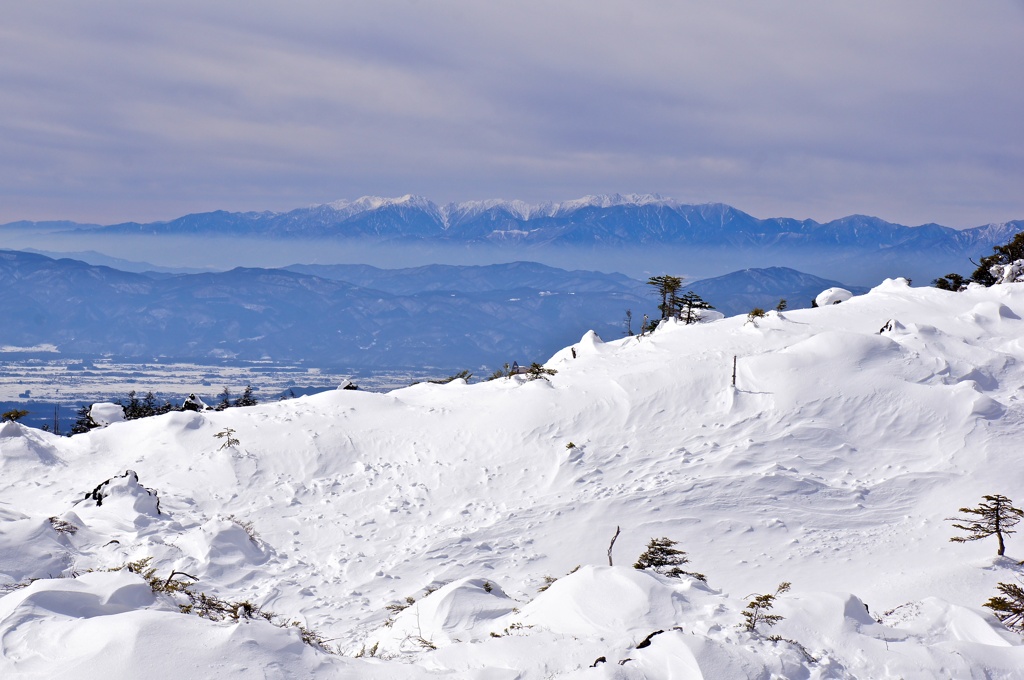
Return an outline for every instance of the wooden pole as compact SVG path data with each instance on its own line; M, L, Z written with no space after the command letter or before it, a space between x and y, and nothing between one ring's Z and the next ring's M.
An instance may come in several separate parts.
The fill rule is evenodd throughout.
M732 382L732 386L735 387L736 385L736 376L737 360L737 356L734 354L733 361Z

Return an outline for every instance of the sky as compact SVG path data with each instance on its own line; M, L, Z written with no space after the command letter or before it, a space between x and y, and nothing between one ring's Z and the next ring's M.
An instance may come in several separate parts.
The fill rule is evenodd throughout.
M786 216L824 221L859 212L906 224L938 223L961 228L1024 217L1024 0L868 0L852 3L813 0L573 0L496 3L473 0L235 1L53 0L7 4L0 29L0 221L64 219L101 223L162 220L209 210L282 210L368 195L420 194L438 203L495 198L542 202L605 193L658 193L684 202L726 202L758 217Z

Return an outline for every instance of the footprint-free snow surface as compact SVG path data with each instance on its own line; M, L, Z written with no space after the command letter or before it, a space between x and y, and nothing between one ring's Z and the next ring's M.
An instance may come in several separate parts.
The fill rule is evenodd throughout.
M120 423L67 439L6 422L0 436L0 678L673 678L1024 678L1024 645L982 606L1000 582L1017 581L1024 538L1009 536L1006 557L996 558L995 538L956 544L949 517L993 493L1024 502L1024 391L1024 283L953 293L888 280L870 292L827 308L770 314L754 323L741 316L699 325L665 324L651 335L604 342L592 333L546 362L557 374L530 382L523 375L481 383L422 384L381 395L347 390L220 412L184 412ZM632 568L651 538L672 538L707 582ZM195 598L246 605L240 617L201 618L183 592L153 592L175 572ZM755 594L771 594L782 581L793 583L770 610L782 620L744 630L742 611ZM115 570L150 557L147 568Z

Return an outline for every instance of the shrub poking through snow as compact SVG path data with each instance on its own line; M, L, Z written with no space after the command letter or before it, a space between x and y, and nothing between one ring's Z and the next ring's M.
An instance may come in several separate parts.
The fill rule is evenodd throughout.
M544 576L543 579L544 583L538 589L538 593L543 592L549 589L552 584L558 580L558 577L548 576ZM570 575L574 573L580 569L581 565L576 565L568 574Z
M52 527L57 533L73 535L78 531L78 527L66 521L55 516L48 517L48 520Z
M489 381L501 378L509 378L512 374L512 369L510 365L506 362L502 367L494 371L485 381Z
M231 428L225 428L225 429L215 434L214 437L224 439L223 444L218 448L221 450L240 445L240 441L234 437L235 430Z
M557 370L544 367L538 363L534 362L530 366L525 373L528 381L543 379L548 380L547 376L551 376L557 374Z
M780 615L770 613L778 596L790 590L791 584L787 582L781 582L774 594L754 594L742 613L744 621L741 627L748 632L756 632L757 624L763 624L769 627L774 625L784 618Z
M983 606L990 609L1004 625L1020 632L1024 632L1024 588L1017 584L999 582L996 588L1003 594L991 597Z
M953 523L953 527L967 532L967 536L956 536L949 539L953 542L964 542L978 540L995 535L998 541L997 555L1003 556L1005 552L1004 536L1017 532L1013 527L1018 524L1024 514L1024 510L1014 507L1010 499L1001 495L984 495L982 504L974 508L960 507L959 512L975 516L979 519L956 517L946 518Z
M227 516L227 519L243 529L252 543L258 547L261 546L261 540L252 522L243 520L232 514Z
M450 383L460 379L469 382L473 375L471 371L467 370L463 370L459 372L443 378L426 380L425 382L429 384L438 384L442 385ZM419 384L420 380L411 384Z
M764 317L766 313L764 309L759 307L755 307L748 313L747 317L747 321L756 325L756 320Z
M248 600L232 601L193 590L198 578L184 572L172 570L167 579L157 576L157 569L151 566L152 558L147 557L106 570L117 571L126 570L143 578L155 594L169 596L177 605L182 614L192 614L215 622L260 619L280 628L295 628L303 643L331 654L337 653L320 633L307 627L298 621L290 621L262 608Z
M634 565L634 569L643 570L649 569L657 573L674 578L678 578L683 575L687 575L703 582L707 580L704 574L686 571L679 567L689 562L686 552L675 548L677 542L665 537L661 538L652 538L649 542L646 549L640 556Z
M403 602L397 602L386 605L385 609L393 614L397 614L405 610L416 602L415 598L411 596L407 596Z

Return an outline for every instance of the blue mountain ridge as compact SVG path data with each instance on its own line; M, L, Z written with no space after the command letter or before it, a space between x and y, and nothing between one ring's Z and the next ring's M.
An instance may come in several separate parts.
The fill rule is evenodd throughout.
M66 356L173 357L199 362L225 359L303 361L313 366L374 370L436 367L443 370L500 366L504 361L542 361L592 328L608 340L621 337L627 308L638 321L645 312L654 316L657 302L652 287L619 274L564 270L528 262L481 266L436 265L391 271L363 265L314 266L296 265L288 269L237 268L230 271L192 274L142 274L17 251L0 251L0 282L7 294L0 299L0 315L5 319L0 345L28 347L52 343ZM782 296L794 307L805 307L821 289L842 284L783 268L744 271L693 283L685 288L695 290L726 313L744 313L754 306L773 307Z

